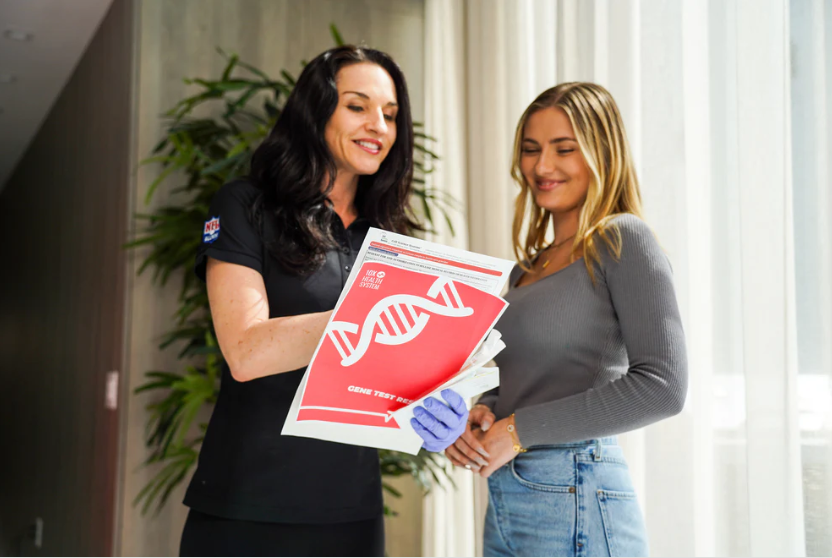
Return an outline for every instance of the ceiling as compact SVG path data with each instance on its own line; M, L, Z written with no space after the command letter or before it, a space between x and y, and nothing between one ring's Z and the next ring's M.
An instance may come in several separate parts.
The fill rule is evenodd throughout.
M73 72L113 0L0 0L0 191L5 184Z

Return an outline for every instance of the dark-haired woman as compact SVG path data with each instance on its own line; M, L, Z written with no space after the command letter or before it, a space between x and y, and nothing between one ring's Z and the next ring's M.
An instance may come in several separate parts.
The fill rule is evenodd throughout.
M403 73L388 55L372 49L344 46L324 52L305 67L273 130L253 156L250 177L224 185L213 200L196 263L196 274L206 280L213 321L225 362L219 395L184 503L191 508L182 536L181 555L339 555L382 556L384 551L383 506L377 450L279 434L295 393L337 301L370 225L401 233L415 227L407 212L413 169L413 131L408 94ZM468 413L443 413L451 430L463 429Z

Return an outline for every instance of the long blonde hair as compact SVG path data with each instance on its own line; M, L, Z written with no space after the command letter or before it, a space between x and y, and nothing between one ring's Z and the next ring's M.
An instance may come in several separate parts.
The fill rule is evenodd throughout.
M591 178L586 199L580 213L578 230L572 244L572 261L581 245L589 276L594 280L593 263L601 263L596 237L602 238L617 259L621 255L621 236L617 228L609 226L609 221L617 215L627 213L642 217L641 195L633 161L622 120L617 105L609 92L600 85L583 82L572 82L558 85L543 92L530 104L521 117L516 130L511 175L522 189L516 198L513 225L514 252L521 267L528 272L535 255L545 248L546 238L553 216L535 203L533 190L521 172L520 163L524 130L529 117L544 108L561 108L570 120L581 152L591 172ZM524 239L523 224L526 217L528 221Z

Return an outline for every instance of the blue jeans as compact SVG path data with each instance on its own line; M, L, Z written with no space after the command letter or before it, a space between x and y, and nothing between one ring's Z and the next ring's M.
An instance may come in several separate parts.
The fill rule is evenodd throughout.
M540 446L518 456L488 477L489 501L484 530L484 556L648 556L647 536L643 519L625 460L615 437L596 440L551 446Z

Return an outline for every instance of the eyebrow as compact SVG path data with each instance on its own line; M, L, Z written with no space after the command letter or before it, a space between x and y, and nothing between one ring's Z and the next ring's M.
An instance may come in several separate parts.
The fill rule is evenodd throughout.
M576 141L576 138L566 137L561 137L559 138L555 138L549 141L550 144L555 144L567 141ZM536 140L529 138L524 138L522 142L529 142L537 144L539 143Z
M344 91L343 94L347 94L350 93L358 96L366 100L368 100L371 98L366 94L361 92L355 91ZM386 104L386 106L394 107L398 107L398 103L392 101Z

